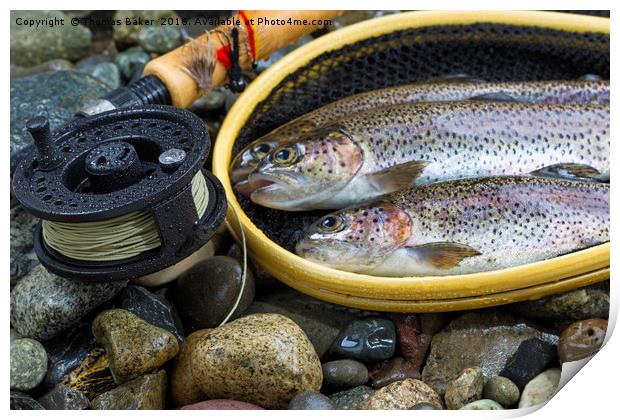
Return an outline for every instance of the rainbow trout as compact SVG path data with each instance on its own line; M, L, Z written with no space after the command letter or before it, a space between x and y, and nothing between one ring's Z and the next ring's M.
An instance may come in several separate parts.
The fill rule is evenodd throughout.
M342 208L415 185L419 186L447 180L488 176L535 174L581 179L606 179L609 172L609 105L593 104L528 104L508 102L464 101L409 104L378 108L349 115L336 123L314 130L298 140L281 145L269 154L248 178L252 201L263 206L290 211Z
M609 184L539 177L491 177L452 181L411 189L386 196L378 202L342 210L325 216L310 226L296 246L296 252L304 258L334 268L353 272L387 276L442 275L474 273L511 267L543 260L609 241Z
M354 95L331 103L298 118L278 128L256 140L239 152L231 166L231 178L238 191L243 193L247 187L246 178L263 157L282 144L299 138L302 134L334 121L348 114L378 107L418 102L453 101L476 98L490 100L512 100L517 102L540 103L595 103L608 104L610 95L609 81L592 81L579 80L571 81L494 82L486 83L469 81L435 82L423 82L386 88Z

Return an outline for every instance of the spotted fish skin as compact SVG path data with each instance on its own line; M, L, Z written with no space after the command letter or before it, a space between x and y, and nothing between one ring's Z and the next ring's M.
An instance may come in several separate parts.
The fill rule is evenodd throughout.
M565 180L550 178L517 176L458 180L414 188L389 195L376 203L345 209L326 216L308 228L297 247L297 254L321 264L354 272L390 276L467 274L511 267L543 260L603 243L609 240L609 184ZM330 232L323 227L330 217L340 222L341 230Z
M423 102L467 100L478 96L490 94L501 94L520 102L550 104L573 103L588 103L609 104L610 90L609 81L577 81L544 81L483 83L470 81L456 82L423 82L385 88L353 95L328 104L314 111L300 117L276 129L253 142L238 153L231 166L231 178L234 183L242 183L265 155L282 144L298 139L304 134L324 125L332 123L349 114L384 106Z
M249 178L250 182L262 180L274 183L268 188L254 190L251 195L253 201L264 206L287 210L300 210L341 208L413 185L422 185L454 179L506 175L522 175L556 164L574 164L588 167L601 174L609 173L609 105L591 104L528 104L509 102L464 101L409 104L378 108L349 115L336 124L318 129L301 140L279 147L267 157ZM278 164L273 157L283 148L292 148L301 157L291 164ZM359 153L339 153L347 140L359 148ZM346 180L347 174L355 174Z

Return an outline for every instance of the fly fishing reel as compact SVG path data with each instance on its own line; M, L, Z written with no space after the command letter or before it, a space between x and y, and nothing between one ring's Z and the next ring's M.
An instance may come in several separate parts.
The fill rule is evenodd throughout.
M226 211L226 200L222 186L214 176L202 167L209 154L210 142L205 124L191 113L168 106L146 105L137 107L117 109L73 121L52 135L45 117L37 117L29 122L28 128L34 139L37 152L21 161L13 177L14 193L25 209L41 219L35 230L34 242L35 252L43 265L60 276L95 281L123 280L140 277L169 267L195 252L208 241L222 222Z

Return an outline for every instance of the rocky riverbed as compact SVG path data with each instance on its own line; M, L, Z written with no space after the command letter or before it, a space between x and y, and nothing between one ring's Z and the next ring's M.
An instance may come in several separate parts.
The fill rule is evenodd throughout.
M37 221L18 205L11 208L10 380L12 409L328 409L332 410L373 409L509 409L537 405L549 399L558 385L562 364L596 354L606 334L609 309L609 282L605 282L565 293L491 309L435 314L383 313L353 309L322 302L286 287L251 262L243 291L241 252L228 233L220 231L209 250L209 257L173 282L157 286L128 283L87 283L59 278L40 265L33 252L32 233ZM11 168L32 140L25 130L25 121L33 115L46 114L55 128L70 118L87 101L139 77L145 63L207 28L192 28L194 35L181 28L80 26L42 32L36 36L11 26ZM222 87L196 102L190 109L205 120L213 139L236 95ZM371 16L371 12L354 12L339 19L336 28ZM63 17L62 12L22 12L30 18ZM174 11L138 12L143 17L177 16ZM283 54L279 51L269 60L258 63L257 73ZM227 323L220 326L240 295L239 305ZM73 12L80 17L98 14Z

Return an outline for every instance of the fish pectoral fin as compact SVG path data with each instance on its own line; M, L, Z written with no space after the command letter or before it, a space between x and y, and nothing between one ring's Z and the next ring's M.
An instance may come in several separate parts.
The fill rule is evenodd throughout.
M471 97L470 100L477 101L486 101L509 102L524 102L504 92L491 92L489 93L482 94Z
M366 175L368 180L376 190L385 193L390 193L410 187L420 175L429 163L428 161L411 161L388 168L381 171Z
M425 262L434 267L440 269L448 269L457 266L460 262L466 258L481 255L479 251L467 245L453 242L437 242L407 248L408 252L421 261Z
M568 163L561 163L548 166L541 168L530 173L533 175L538 176L558 178L578 180L602 180L601 178L602 174L596 169L590 166L584 164Z

